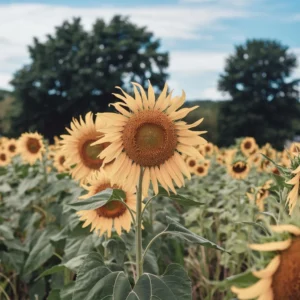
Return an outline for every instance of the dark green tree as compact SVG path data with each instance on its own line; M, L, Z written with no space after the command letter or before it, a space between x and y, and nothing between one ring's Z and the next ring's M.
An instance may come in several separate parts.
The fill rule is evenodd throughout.
M268 40L255 40L248 40L245 45L240 45L235 47L235 52L226 60L225 71L221 76L219 80L219 90L229 93L232 99L231 101L224 102L221 107L218 121L219 127L219 144L226 146L231 145L235 138L245 136L254 136L260 145L269 142L277 148L282 148L284 144L285 140L292 138L295 133L294 122L295 118L299 116L299 95L297 89L299 80L292 80L291 75L297 64L296 56L289 52L289 48L276 41Z
M47 35L46 41L42 42L35 38L33 45L29 47L31 63L17 71L11 83L15 89L15 96L22 108L21 112L13 121L13 128L14 134L18 134L26 130L37 130L49 138L62 133L73 117L77 117L89 111L98 112L107 110L108 104L116 99L110 94L115 91L115 86L120 86L127 91L131 80L146 86L149 78L153 86L158 90L162 88L167 77L165 70L168 66L168 53L159 51L160 41L154 38L153 34L144 27L139 27L132 23L126 17L116 16L107 24L102 20L97 20L90 32L85 31L79 18L75 19L71 22L66 21L60 26L56 28L54 35Z

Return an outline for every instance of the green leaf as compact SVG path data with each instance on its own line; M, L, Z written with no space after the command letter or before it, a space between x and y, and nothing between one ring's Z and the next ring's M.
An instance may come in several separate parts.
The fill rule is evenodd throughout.
M227 285L237 285L242 287L246 287L255 283L258 281L258 278L253 275L251 271L246 271L246 272L226 278L224 283Z
M8 184L4 182L4 183L0 185L0 193L6 193L11 191L12 190L9 184Z
M126 253L126 247L124 242L120 239L116 240L115 239L111 239L103 243L103 246L107 248L109 253L109 257L114 259L115 260L117 264L122 265L124 262L124 257Z
M141 276L135 286L132 292L128 296L125 300L152 300L156 299L169 300L192 300L192 294L191 283L184 269L180 265L174 264L170 264L167 268L165 272L161 277L154 275L146 273Z
M267 228L262 225L262 224L254 222L247 221L243 221L241 222L236 222L236 224L244 224L249 225L255 227L257 227L261 229L266 233L269 235L270 235L270 233Z
M41 233L41 234L31 250L24 265L23 274L28 274L39 268L41 266L53 255L54 251L54 249L50 242L51 232L52 231L46 230Z
M96 300L112 299L121 300L125 299L125 296L128 295L131 290L131 286L127 277L122 271L112 272L109 268L105 266L103 259L101 255L97 253L92 253L87 256L82 265L77 275L75 287L73 295L72 300L91 300L98 299Z
M14 235L12 229L5 225L0 225L0 237L4 237L5 240L12 240L14 239Z
M58 272L62 272L64 269L65 268L64 265L58 265L51 267L52 268L46 270L40 274L38 278L35 280L39 280L42 277L49 275L54 274Z
M125 194L122 190L118 189L111 189L109 188L105 190L100 192L93 196L83 201L79 201L68 204L68 206L69 206L78 211L81 210L93 210L103 206L109 202L112 201L123 201L123 198L124 200L126 196Z
M180 237L189 242L201 245L205 247L212 248L223 251L229 253L228 251L214 243L190 231L182 225L179 223L173 220L169 217L167 215L167 220L169 224L165 230L167 232Z
M197 206L205 204L200 202L191 199L189 198L190 196L181 195L179 194L175 194L171 192L169 193L164 189L161 187L159 187L159 193L156 195L168 198L175 201L184 206Z
M59 289L55 289L51 291L48 296L47 300L58 300L62 299L60 297L60 291Z

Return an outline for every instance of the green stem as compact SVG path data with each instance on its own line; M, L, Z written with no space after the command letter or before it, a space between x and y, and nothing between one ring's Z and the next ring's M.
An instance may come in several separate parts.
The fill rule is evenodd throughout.
M135 241L136 249L136 273L137 271L136 282L140 278L143 273L143 267L142 254L143 250L142 245L142 188L143 174L144 172L142 167L141 169L139 179L137 192L136 211Z
M105 242L104 253L104 259L107 260L108 258L108 252L107 245L108 237L106 233L104 236L105 240L106 244Z

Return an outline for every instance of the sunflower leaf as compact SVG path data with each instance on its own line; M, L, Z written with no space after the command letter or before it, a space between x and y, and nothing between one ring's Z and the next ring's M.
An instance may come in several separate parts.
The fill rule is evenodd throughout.
M118 189L114 189L108 188L98 193L87 199L78 201L68 204L67 205L78 211L81 210L93 210L103 206L106 204L111 201L123 201L123 198L124 200L126 196L125 194L122 190Z
M205 247L212 248L229 253L228 251L214 243L192 232L179 223L167 216L168 225L164 232L169 233L178 236L187 241L191 243L193 243L201 245Z
M159 186L159 191L157 195L158 196L160 196L168 198L175 201L184 206L196 206L203 205L205 204L191 199L187 196L185 195L175 194L171 192L169 194L164 188L160 187Z
M246 272L236 275L231 276L225 279L224 284L227 285L237 285L240 287L246 287L257 282L258 280L258 278L253 275L251 271L246 271Z

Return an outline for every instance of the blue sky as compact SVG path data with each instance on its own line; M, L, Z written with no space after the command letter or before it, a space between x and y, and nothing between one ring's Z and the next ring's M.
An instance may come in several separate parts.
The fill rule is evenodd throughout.
M97 17L108 20L115 14L121 14L128 15L132 21L138 24L147 26L161 41L162 49L170 51L169 86L180 94L181 89L185 89L188 99L222 99L227 96L217 92L217 80L224 67L225 58L233 52L234 45L244 43L247 38L267 38L276 39L289 46L293 52L297 54L300 63L300 0L159 0L146 0L142 1L134 0L80 0L8 1L0 0L0 88L6 88L11 89L9 82L14 72L29 61L26 45L30 45L34 36L44 39L46 33L52 33L55 26L61 24L63 20L70 19L74 16L81 16L85 27L89 29ZM293 75L300 78L300 66Z

